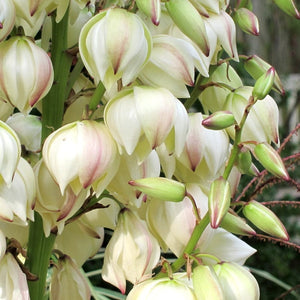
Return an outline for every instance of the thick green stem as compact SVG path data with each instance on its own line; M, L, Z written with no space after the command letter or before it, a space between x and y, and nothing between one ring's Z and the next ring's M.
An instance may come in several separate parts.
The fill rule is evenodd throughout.
M69 74L72 61L72 57L67 53L67 39L68 17L68 11L59 23L55 23L55 15L52 19L52 37L51 58L54 70L54 82L50 91L43 100L43 109L42 122L43 126L42 131L42 139L44 140L48 135L61 126L64 112L64 104L67 97L66 93Z
M38 280L34 281L28 281L28 285L30 294L30 300L39 300L43 299L45 292L46 277L49 264L49 260L55 239L55 235L51 234L47 239L45 236L43 230L42 218L39 214L35 212L35 221L30 223L30 228L29 235L27 256L26 265L29 268L30 272L38 276Z
M100 81L92 97L89 105L89 109L92 111L95 111L103 96L105 92L105 88L102 82Z
M50 91L43 100L42 125L42 141L54 130L59 128L62 124L64 109L64 103L66 99L66 88L72 60L70 56L66 53L67 47L67 39L68 11L60 22L56 24L54 16L52 20L52 38L51 57L54 70L54 82ZM31 273L35 274L38 278L38 281L28 282L30 297L31 300L42 300L45 293L45 289L47 270L49 265L49 261L55 240L55 235L53 234L46 238L43 231L43 222L41 216L37 213L35 213L35 221L30 223L29 230L28 250L27 253L26 265Z

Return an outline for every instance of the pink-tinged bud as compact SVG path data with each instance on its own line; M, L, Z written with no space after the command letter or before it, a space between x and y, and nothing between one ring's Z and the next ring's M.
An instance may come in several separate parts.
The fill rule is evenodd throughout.
M271 68L272 66L256 55L252 55L244 62L244 66L247 72L256 80L257 80ZM285 92L283 88L283 86L280 80L279 76L275 70L274 79L274 87L273 85L274 90L282 94L286 93Z
M281 158L277 151L268 144L266 143L260 143L255 146L254 151L255 158L262 164L264 168L272 174L285 180L289 180L290 179L289 175Z
M26 276L21 269L19 265L12 254L8 252L0 261L0 299L21 300L30 300L29 292L27 283Z
M199 71L203 65L202 60L199 54L193 45L189 42L185 40L168 35L158 35L153 37L153 47L149 61L139 74L139 79L146 85L150 85L154 87L163 87L168 89L175 97L182 98L189 98L189 92L185 85L194 86L194 80L195 66ZM208 76L208 73L204 74Z
M15 17L16 13L15 11L15 7L12 0L4 0L0 1L0 42L4 40L10 33L13 28L15 21Z
M193 269L192 277L193 283L194 292L197 298L197 299L206 300L223 300L224 298L221 286L216 274L214 270L211 266L205 265L198 265L197 267Z
M218 130L224 129L233 125L236 123L235 119L232 113L228 111L219 111L212 114L208 117L202 121L202 125L207 128L209 129Z
M296 7L294 0L274 0L275 4L282 10L289 15L290 15L298 19L300 19L300 14L297 8Z
M220 225L221 227L230 232L239 235L255 235L256 233L246 222L244 219L236 215L231 214L233 213L228 212L224 217Z
M204 23L202 17L193 5L187 0L170 0L165 3L167 9L169 14L175 23L183 33L196 43L205 55L208 56L210 51L208 39Z
M161 5L160 0L136 0L136 3L138 7L146 16L150 17L153 24L155 25L159 25L160 19L161 9Z
M19 139L15 131L9 126L0 120L0 174L6 184L11 183L21 155L21 144Z
M50 290L50 300L58 300L71 299L86 300L91 298L91 294L89 286L87 280L83 275L78 267L71 257L66 255L61 258L54 265L53 269L53 273L51 277Z
M142 68L149 58L152 46L152 41L150 33L139 17L135 14L131 13L124 9L117 8L113 8L106 11L101 12L89 20L82 29L79 38L79 50L84 64L97 85L101 80L108 91L118 80L122 78L122 82L124 86L129 84L135 79Z
M208 201L208 208L210 219L210 223L212 228L218 228L224 216L227 214L230 204L231 197L230 186L229 182L222 177L221 177L217 179L211 184L210 191Z
M213 266L223 291L224 299L236 300L240 299L259 300L260 296L259 286L254 276L244 267L236 263L232 262L222 262Z
M106 248L105 252L104 263L102 271L102 276L104 280L119 288L122 293L125 293L127 280L134 284L142 281L152 274L152 269L155 267L159 260L160 254L160 248L158 242L149 231L146 222L142 220L133 212L127 209L120 212L117 226Z
M2 42L0 46L0 98L10 102L14 106L18 108L23 113L27 114L36 103L46 95L52 86L53 78L53 70L51 61L47 53L28 38L19 36L15 36L6 41Z
M172 275L172 280L168 277L157 279L150 279L146 280L139 284L135 285L128 295L126 299L129 300L159 300L163 299L182 300L198 300L187 277L186 273L176 273Z
M178 155L182 152L188 127L188 116L186 110L181 102L176 98L165 88L154 88L146 86L137 86L132 89L122 91L109 101L105 108L104 115L104 120L110 131L117 143L125 148L126 152L130 155L135 151L137 152L141 161L148 156L151 151L164 142L168 138L169 151Z
M107 128L104 124L88 120L80 122L79 121L65 125L51 134L46 140L43 147L43 156L45 163L53 177L58 184L63 195L68 184L71 184L76 194L77 192L75 186L80 185L79 189L88 187L93 184L97 185L96 192L101 193L105 187L100 188L100 182L105 181L107 185L117 170L119 159L118 161L117 149L116 145Z
M289 236L285 227L276 215L268 208L255 200L252 200L246 204L243 209L243 213L247 219L251 221L256 227L270 235L284 240L289 240Z
M144 178L136 180L132 180L128 183L136 189L144 193L148 196L152 198L159 199L165 201L178 202L182 201L186 194L186 189L184 184L174 180L166 178L160 177L155 178Z
M252 94L255 99L261 100L265 98L268 94L272 88L274 83L275 75L275 70L272 66L267 72L257 79L253 89Z
M241 8L236 10L233 16L234 21L235 21L244 32L257 36L259 35L259 25L258 20L255 14L250 10L246 8Z

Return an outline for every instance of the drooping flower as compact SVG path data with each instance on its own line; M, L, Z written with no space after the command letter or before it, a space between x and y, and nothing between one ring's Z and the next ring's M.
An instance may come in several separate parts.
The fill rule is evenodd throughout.
M21 300L30 300L29 293L27 284L26 275L22 271L12 254L8 252L0 261L0 299Z
M104 124L88 120L84 120L71 123L64 126L52 133L45 141L43 149L43 156L45 163L51 174L60 187L62 196L68 184L71 184L75 194L83 188L87 188L93 184L95 189L98 194L102 192L117 170L119 162L116 145L108 130Z
M25 114L29 112L35 104L47 94L50 89L53 82L53 69L51 61L47 53L28 38L20 36L15 36L0 44L0 98L9 102Z
M175 152L177 156L182 152L188 127L188 119L186 110L181 102L176 98L165 88L154 88L143 86L137 86L132 89L122 91L109 101L105 108L104 115L104 120L118 144L124 147L126 151L130 156L135 150L141 161L155 148L165 142L168 146L168 150L172 153Z
M120 289L122 293L125 293L126 285L126 279L132 283L135 284L145 279L152 274L152 270L158 262L160 255L160 249L157 241L148 230L146 222L140 219L134 212L127 209L120 212L118 223L113 235L106 248L103 267L102 276L104 280L109 282Z
M90 289L87 282L86 278L81 273L79 268L70 256L65 255L64 257L59 259L57 263L53 268L53 273L51 277L50 290L50 300L57 300L72 299L85 300L90 299L91 295Z
M79 39L79 48L82 59L88 71L97 85L101 80L108 91L120 78L124 86L128 85L137 77L138 73L149 58L152 46L151 36L147 28L138 16L123 9L117 8L113 8L106 11L101 12L88 21L82 29Z
M16 13L15 11L15 7L12 0L2 0L4 1L0 1L0 41L3 41L10 33L13 28L15 21L15 17Z

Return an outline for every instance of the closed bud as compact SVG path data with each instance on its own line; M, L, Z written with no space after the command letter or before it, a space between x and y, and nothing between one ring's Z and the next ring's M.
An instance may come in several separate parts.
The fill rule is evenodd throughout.
M256 55L252 55L244 62L244 66L247 72L256 80L257 80L271 68L272 66ZM274 82L273 86L274 90L282 94L286 93L285 92L283 88L283 86L278 75L276 71L275 70L274 78Z
M214 270L211 266L205 265L198 265L197 267L193 269L192 277L193 283L194 292L197 298L197 300L221 300L225 299L223 294L222 289L216 274Z
M289 180L290 179L289 175L281 158L279 154L269 144L265 143L260 143L255 146L254 150L254 154L256 158L263 166L269 172L277 177L281 178L285 180Z
M0 44L0 72L2 75L0 79L0 97L6 101L10 102L14 106L24 113L28 113L35 104L48 93L52 85L53 79L53 70L51 61L47 53L28 38L20 36L15 36Z
M267 96L271 89L272 89L275 77L275 70L272 66L271 68L269 68L267 72L257 79L253 89L252 94L255 99L261 100L265 98Z
M212 228L218 228L223 218L226 214L229 208L230 204L231 197L230 186L229 182L222 177L221 177L217 179L211 184L210 191L208 201L209 210L210 222Z
M186 194L186 189L184 184L174 180L166 178L160 177L154 178L144 178L136 180L129 181L129 184L133 186L138 190L144 193L148 196L152 198L163 200L165 201L178 202L182 201Z
M235 119L232 113L228 111L217 111L206 118L202 121L202 125L207 128L209 129L218 130L224 129L233 125L236 123Z
M136 0L136 3L138 7L146 16L150 17L153 24L155 25L159 25L160 20L161 8L160 0Z
M228 212L224 217L220 225L221 227L230 232L239 235L255 235L256 233L246 222L244 219L236 215L231 214L233 213Z
M245 33L251 34L256 36L259 35L259 25L258 20L255 14L250 10L246 8L241 8L237 10L236 10L233 16L234 20Z
M289 236L284 226L277 216L268 208L255 200L252 200L246 204L243 209L243 213L247 219L251 221L256 227L272 236L277 237L284 240L289 240Z
M243 148L239 153L237 157L237 166L239 170L242 174L247 174L253 176L259 175L258 174L259 172L252 162L252 157L250 151Z
M210 51L209 44L204 22L201 16L194 6L187 0L170 0L165 3L167 10L174 22L184 34L197 44L204 54L208 56Z
M274 0L275 4L282 10L289 15L290 15L298 19L300 19L300 14L294 2L294 0Z
M237 300L243 299L252 300L258 300L260 296L259 286L254 276L244 267L236 263L232 262L222 262L213 266L216 273L224 294L224 299Z

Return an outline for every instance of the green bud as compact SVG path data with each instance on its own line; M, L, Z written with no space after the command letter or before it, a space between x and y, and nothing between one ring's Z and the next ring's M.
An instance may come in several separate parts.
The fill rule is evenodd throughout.
M234 117L232 113L228 111L217 111L206 118L202 121L202 125L207 128L209 129L218 130L224 129L233 125L236 124L235 118Z
M244 66L247 72L256 80L264 74L271 68L271 65L269 64L259 57L255 55L251 55L244 63ZM278 92L283 95L285 92L283 88L283 86L277 73L278 72L275 72L274 83L274 87L273 85L274 90Z
M239 235L256 235L256 232L246 223L245 219L242 218L238 216L234 215L229 212L224 216L224 217L220 225L221 227L230 232Z
M289 237L285 227L276 215L268 208L255 200L252 200L246 204L243 209L243 213L245 217L253 223L256 227L272 236L285 240L289 240Z
M248 150L244 151L243 152L243 148L239 153L237 158L237 162L236 163L239 170L242 174L245 174L253 176L257 176L259 172L258 171L252 162L252 158L251 154Z
M296 7L296 6L293 0L274 0L275 4L282 10L289 15L294 17L298 19L300 19L300 14Z
M208 208L210 219L210 223L212 228L218 228L223 218L226 214L229 208L230 204L231 197L230 186L229 182L222 177L221 177L217 179L211 184L210 191L208 201Z
M187 0L168 0L165 4L169 14L174 22L182 32L195 42L206 56L208 56L210 51L209 46L208 39L206 31L204 22L201 16L194 6Z
M160 0L136 0L136 3L138 7L146 16L150 17L153 24L155 25L159 25L161 11L161 7Z
M259 23L257 18L255 14L250 10L246 8L242 7L235 11L234 16L233 14L233 19L245 33L251 34L257 36L259 35Z
M276 176L285 180L289 180L290 178L288 173L282 160L280 156L269 144L265 143L260 143L255 146L254 151L255 158L261 163L264 168L272 174Z
M182 201L186 195L186 189L184 184L177 181L166 178L160 177L155 177L151 178L144 178L136 180L132 180L127 183L133 186L139 191L143 193L152 198L163 200L165 201L178 202Z
M275 74L275 70L272 66L271 68L269 68L267 72L257 79L252 92L253 97L257 98L255 99L261 100L265 98L269 93L272 88L274 83Z
M222 290L216 274L214 270L211 266L203 265L198 265L197 267L193 269L192 277L194 290L197 299L206 300L212 300L210 299L219 300L223 300L224 298Z

